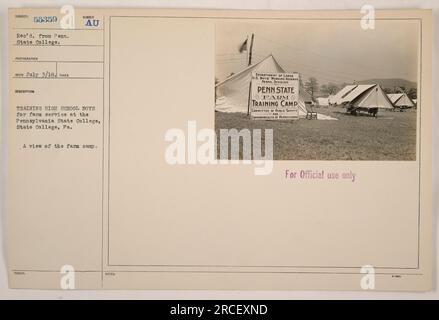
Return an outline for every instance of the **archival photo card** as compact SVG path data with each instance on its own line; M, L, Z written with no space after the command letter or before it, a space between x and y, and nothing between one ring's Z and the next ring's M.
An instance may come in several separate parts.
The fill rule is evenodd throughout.
M327 290L426 291L432 288L432 22L430 10L378 10L367 15L359 11L265 11L66 8L62 11L58 8L18 8L9 10L8 64L7 235L9 287L14 288L63 289L257 290Z

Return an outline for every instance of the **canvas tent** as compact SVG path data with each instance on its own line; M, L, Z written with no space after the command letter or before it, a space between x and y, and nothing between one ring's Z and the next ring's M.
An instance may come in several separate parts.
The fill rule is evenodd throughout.
M253 72L261 72L284 73L284 69L280 66L273 56L274 55L269 55L264 59L229 77L215 86L216 92L216 105L215 110L222 112L234 112L247 113L248 109L249 88ZM299 116L306 116L306 110L305 103L313 103L312 96L301 87L299 90Z
M357 108L366 110L371 109L393 109L393 106L390 100L382 89L378 84L365 84L357 85L348 85L343 88L334 96L330 100L331 105L345 106L351 108Z
M408 97L406 93L397 93L393 94L389 94L387 95L391 101L394 107L402 109L415 107L415 103Z

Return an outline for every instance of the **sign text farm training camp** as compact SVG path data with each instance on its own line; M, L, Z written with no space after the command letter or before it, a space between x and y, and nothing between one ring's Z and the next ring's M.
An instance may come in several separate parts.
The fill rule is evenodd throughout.
M252 119L267 120L285 120L298 119L299 115L299 73L263 73L255 72L252 74L251 89L251 96L250 107Z

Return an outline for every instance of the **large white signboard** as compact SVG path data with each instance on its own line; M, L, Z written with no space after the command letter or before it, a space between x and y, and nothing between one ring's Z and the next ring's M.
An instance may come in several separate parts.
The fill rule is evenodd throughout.
M299 116L299 73L262 73L256 72L252 74L250 108L252 119L265 120L288 120L297 119Z

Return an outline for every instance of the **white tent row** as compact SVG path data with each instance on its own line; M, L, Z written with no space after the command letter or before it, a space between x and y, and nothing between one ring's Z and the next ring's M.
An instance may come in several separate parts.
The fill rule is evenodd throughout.
M387 95L391 101L394 106L394 107L403 109L406 108L411 108L415 107L415 103L410 99L406 93L396 93L394 94L389 94Z
M392 103L380 86L381 85L375 84L365 84L357 85L347 85L342 89L335 95L329 98L329 105L345 106L349 105L350 107L368 109L393 109Z
M229 77L215 86L216 94L216 103L215 110L221 112L227 112L231 113L235 112L242 113L247 113L248 109L249 90L253 72L280 73L285 73L285 71L274 58L272 54L262 60ZM311 96L303 87L299 87L299 117L305 117L307 113L306 104L314 103ZM318 114L317 119L326 119L333 118Z

